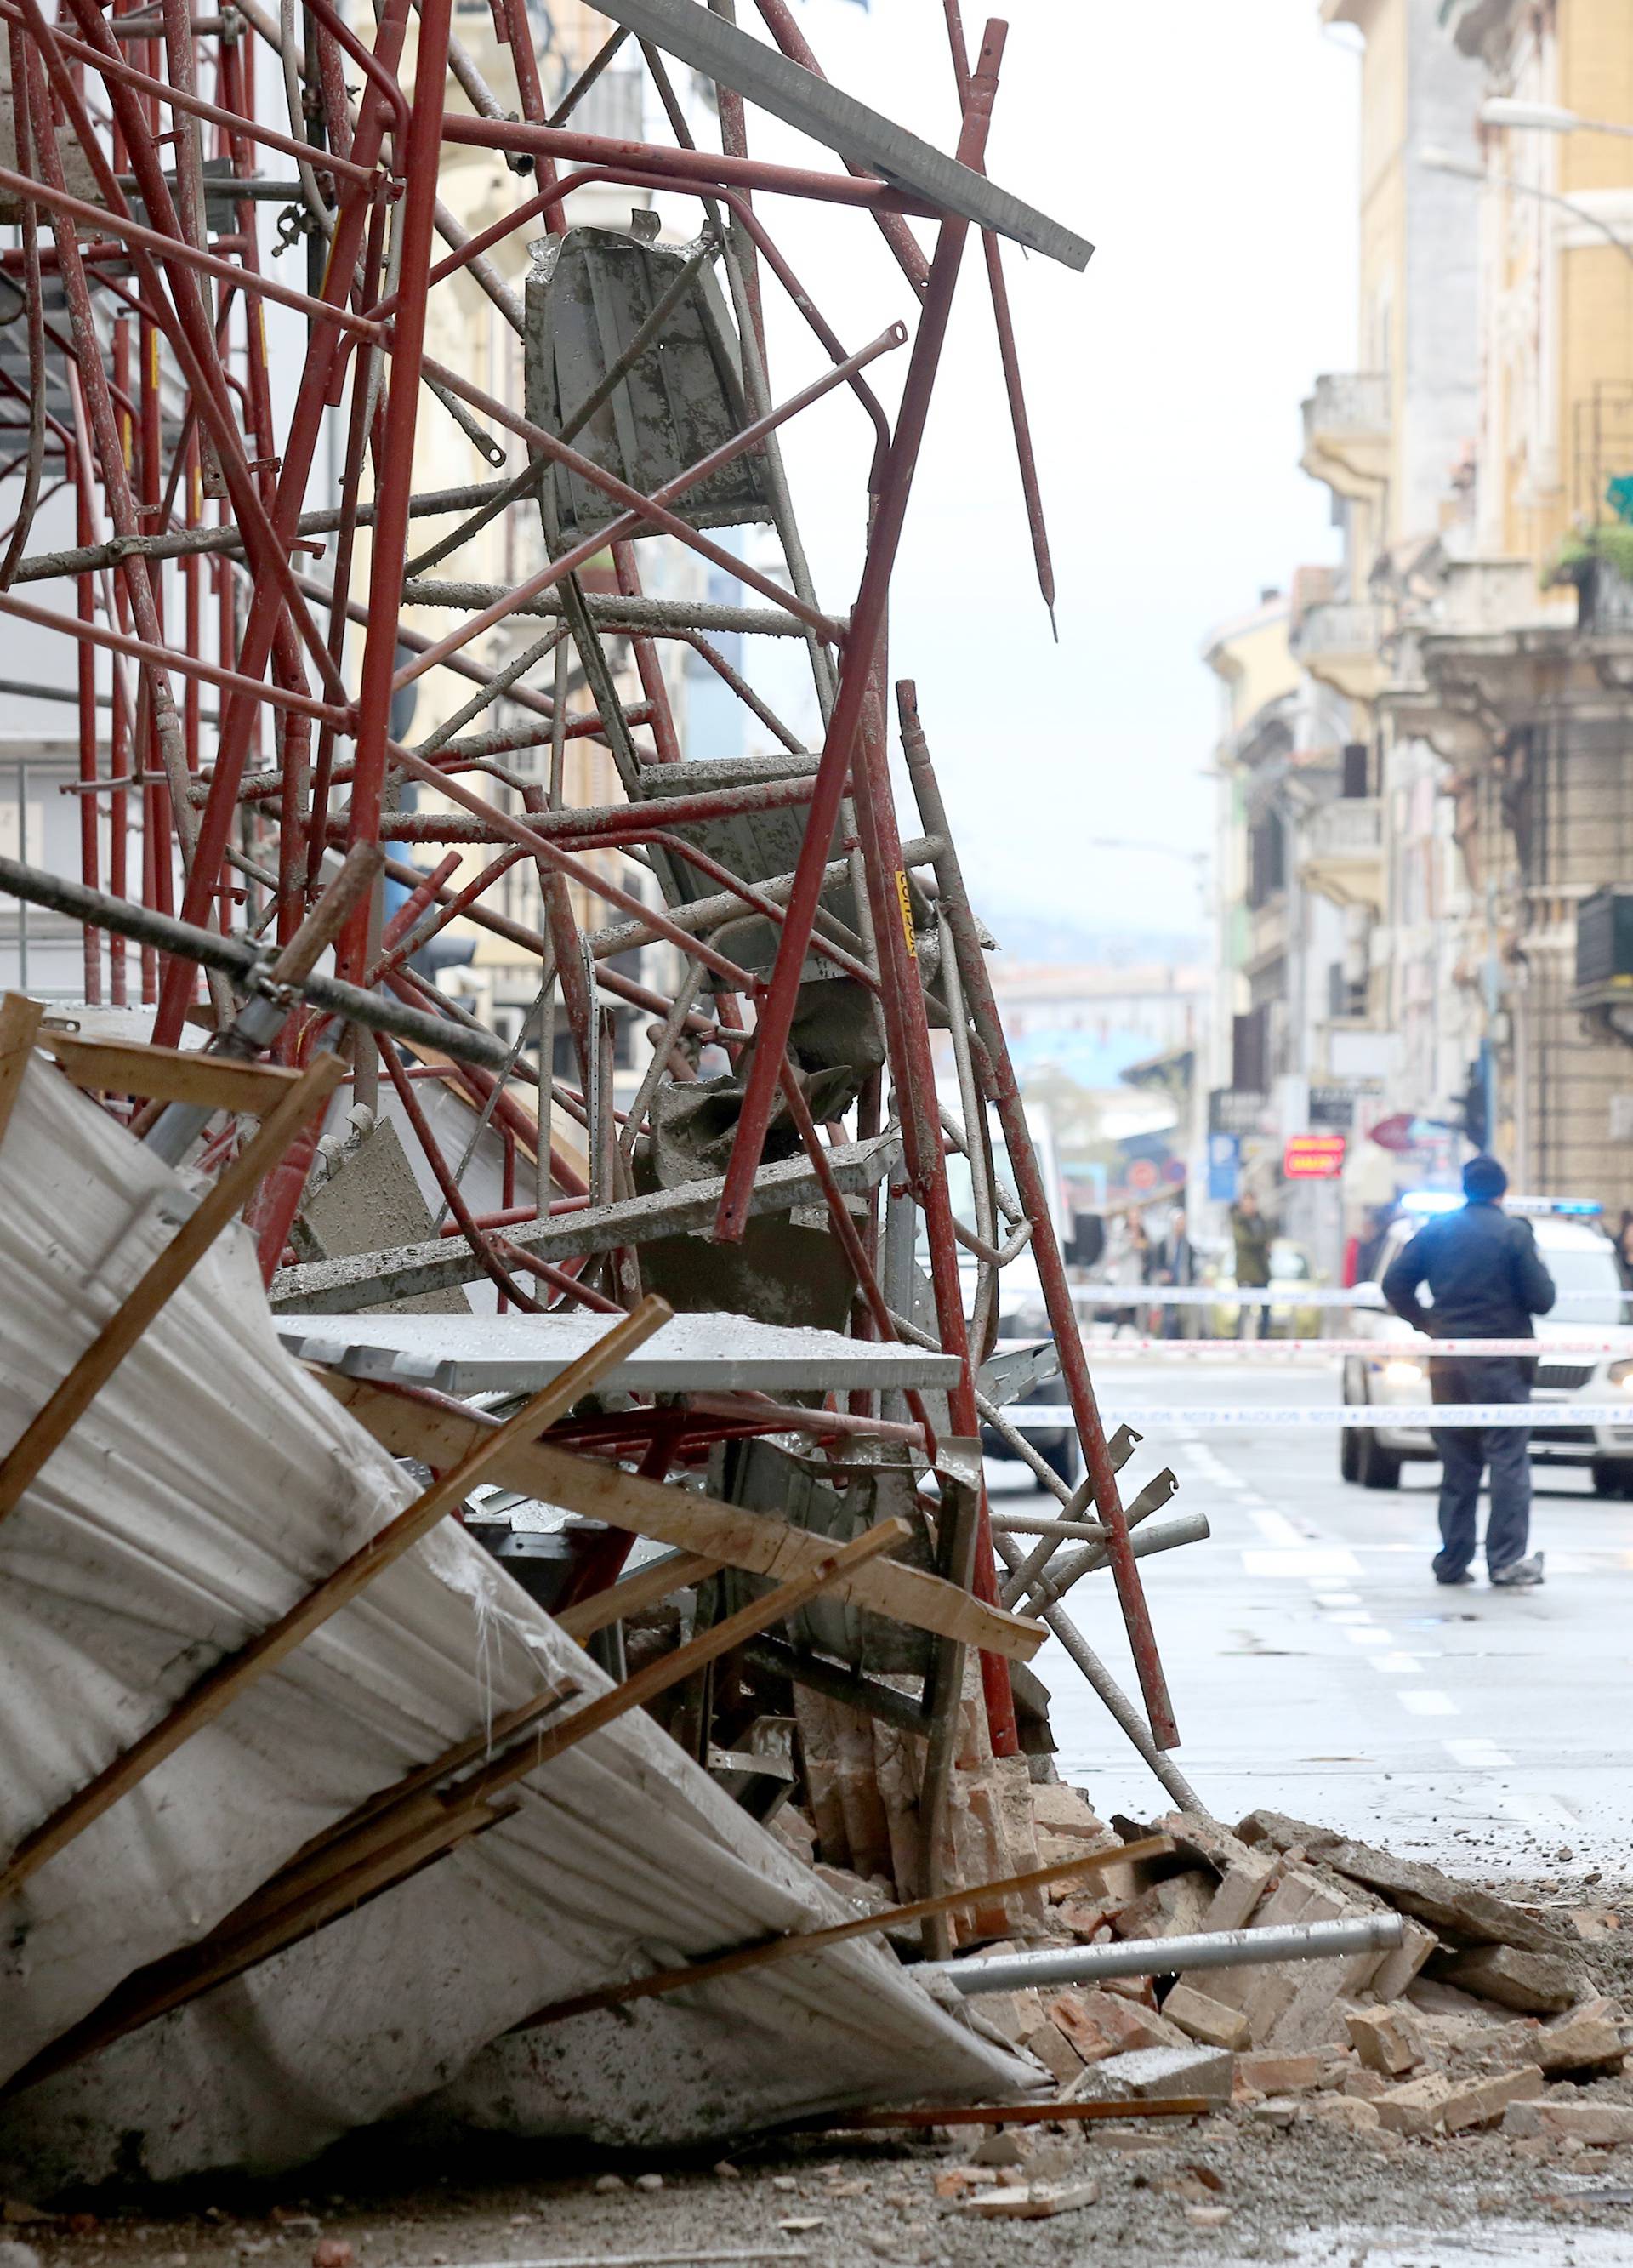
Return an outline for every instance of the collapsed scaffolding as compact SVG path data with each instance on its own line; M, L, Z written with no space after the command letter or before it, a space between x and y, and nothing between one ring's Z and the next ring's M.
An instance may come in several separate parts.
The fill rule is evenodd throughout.
M84 929L83 983L74 1005L11 997L0 1055L18 1278L48 1304L51 1255L74 1254L58 1365L36 1378L15 1345L0 1521L48 1519L99 1422L142 1457L142 1363L222 1343L279 1379L292 1423L357 1428L372 1522L313 1521L314 1565L288 1599L263 1568L221 1608L235 1643L183 1595L153 1609L184 1648L8 1793L3 1888L52 1944L54 1879L88 1929L130 1881L96 1838L449 1515L547 1611L528 1639L553 1677L494 1712L468 1679L465 1718L399 1785L379 1755L307 1833L267 1835L183 1924L114 1931L17 2031L9 2088L23 2102L143 2029L424 1875L521 1800L489 1800L647 1706L749 1821L828 1775L831 1845L854 1727L887 1816L885 1868L899 1897L925 1901L923 1949L945 1957L959 1909L1024 1916L1029 1832L1009 1798L1048 1748L1044 1705L1015 1685L1051 1631L1185 1811L1203 1809L1168 1754L1178 1739L1136 1559L1192 1528L1149 1521L1173 1493L1161 1474L1126 1507L913 686L894 688L919 832L904 841L889 776L889 588L971 228L978 230L1043 600L1052 585L999 240L1082 267L1090 248L982 171L1004 27L989 24L972 56L955 0L944 0L960 126L951 158L832 87L783 0L756 0L770 45L695 0L614 0L605 44L548 104L523 0L492 0L513 84L493 86L452 26L451 0L386 0L364 38L329 1L188 8L6 0L7 477L21 482L0 564L0 614L74 643L79 874L0 858L0 887ZM813 407L848 394L872 435L861 573L848 612L819 600L794 515L778 437ZM872 224L900 269L909 320L850 350L767 225L761 201L807 199L832 210L832 236ZM447 1217L399 1236L325 1242L323 1204L391 1111ZM519 342L525 408L426 351L428 308L473 281ZM489 934L536 962L536 997L507 1035L428 973L455 924ZM782 743L770 758L692 750L671 699L676 649L692 656ZM1025 2089L1028 2073L945 2014L901 2015L908 2063L946 2088ZM807 749L715 642L724 633L797 643L808 657L820 744ZM579 131L573 113L622 49L637 51L672 138L637 144ZM38 1240L78 1204L52 1152L118 1181L121 1143L142 1233ZM1109 1568L1136 1668L1141 1705L1125 1697L1061 1602L1077 1580ZM1008 1406L1057 1363L1086 1473L1056 1471ZM982 1471L982 1429L1033 1468L1060 1515L995 1528ZM519 201L467 231L438 195L450 150L502 158ZM678 247L637 212L626 229L575 225L577 191L685 196L698 235ZM1047 1356L998 1349L998 1273L1024 1253L1054 1333ZM781 400L770 389L765 296L785 295L828 366ZM497 525L525 526L542 562L506 585L432 572ZM416 432L448 416L499 477L416 490ZM666 537L753 602L648 593L641 547ZM754 107L832 149L842 170L755 158L747 119ZM284 233L314 255L306 290L263 268L257 208L290 196ZM269 306L304 326L304 365L281 413L264 348ZM283 1352L216 1241L241 1213ZM466 1285L482 1285L520 1372L483 1373ZM650 1063L618 1107L615 1018L650 1017ZM900 2099L906 2083L884 2053L833 2081L849 2101ZM617 800L574 803L569 750L602 750ZM697 144L677 77L700 74L719 121L718 151ZM172 2169L261 2146L245 2126L179 2146ZM708 532L767 524L785 581ZM258 110L257 43L273 58L288 128ZM408 696L426 682L455 688L412 745ZM197 1550L226 1468L199 1452ZM710 1950L706 1913L640 1949ZM893 420L868 382L884 357L906 357ZM71 506L75 542L32 549L49 505ZM467 2047L523 2021L526 1996L482 2014ZM540 918L504 910L516 870L536 876ZM497 1154L491 1204L466 1185L484 1144ZM799 1925L782 1905L739 1916L743 1932ZM804 1764L773 1752L803 1701ZM491 256L531 241L519 293ZM401 618L441 608L455 626L433 636ZM964 1161L969 1219L953 1204L948 1159ZM339 436L333 490L319 470L325 436ZM629 956L666 953L669 990ZM745 2080L716 2124L751 2117Z

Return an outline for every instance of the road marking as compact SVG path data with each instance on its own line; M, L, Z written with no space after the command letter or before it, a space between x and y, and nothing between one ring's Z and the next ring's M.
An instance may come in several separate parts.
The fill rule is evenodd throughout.
M1434 1689L1401 1690L1397 1696L1401 1705L1413 1713L1423 1716L1443 1716L1461 1713L1449 1695Z
M1332 1611L1328 1618L1334 1624L1341 1626L1348 1624L1372 1624L1373 1618L1371 1609L1358 1606L1352 1608L1347 1608Z
M1442 1744L1453 1760L1472 1769L1493 1769L1513 1768L1514 1759L1489 1738L1475 1737L1461 1739L1449 1739Z
M1563 1803L1549 1796L1509 1793L1499 1797L1499 1808L1519 1821L1556 1830L1563 1829L1574 1834L1579 1832L1580 1822Z
M1328 1592L1314 1594L1314 1602L1317 1606L1329 1609L1358 1607L1361 1603L1359 1594L1353 1592Z
M1416 1674L1421 1671L1422 1662L1418 1656L1402 1651L1371 1656L1372 1666L1381 1673L1387 1675Z
M1309 1540L1284 1514L1269 1508L1252 1508L1251 1514L1254 1523L1269 1543L1287 1548L1304 1549Z
M1249 1575L1302 1579L1337 1576L1358 1576L1362 1570L1353 1552L1342 1548L1306 1548L1299 1550L1245 1550L1242 1554L1245 1572Z
M1392 1634L1375 1624L1368 1623L1363 1625L1345 1628L1343 1634L1354 1644L1365 1646L1388 1646Z

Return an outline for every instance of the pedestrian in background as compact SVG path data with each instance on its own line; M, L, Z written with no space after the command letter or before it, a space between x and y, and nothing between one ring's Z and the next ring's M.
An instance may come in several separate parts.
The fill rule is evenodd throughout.
M1466 1163L1461 1174L1467 1203L1461 1209L1431 1218L1393 1262L1382 1279L1383 1295L1395 1313L1432 1338L1533 1338L1533 1317L1551 1311L1556 1294L1553 1279L1539 1256L1529 1221L1507 1216L1500 1205L1508 1178L1498 1160L1482 1153ZM1487 1572L1494 1587L1527 1587L1543 1581L1543 1554L1527 1557L1531 1492L1527 1427L1445 1427L1430 1429L1443 1467L1438 1509L1442 1545L1432 1564L1439 1585L1470 1584L1477 1543L1477 1504L1482 1470L1490 1470L1490 1500L1486 1535ZM1534 1369L1532 1359L1431 1358L1428 1367L1434 1403L1528 1403ZM1426 1284L1434 1303L1426 1309L1417 1295Z
M1122 1285L1143 1285L1150 1280L1151 1242L1140 1216L1136 1212L1123 1216L1121 1247L1108 1266L1108 1278ZM1141 1311L1133 1306L1117 1308L1113 1318L1113 1336L1125 1326L1137 1332L1141 1323Z
M1188 1234L1188 1218L1183 1206L1175 1206L1157 1250L1153 1280L1163 1285L1182 1288L1191 1288L1195 1283L1195 1253ZM1162 1308L1160 1331L1166 1340L1194 1336L1195 1307L1171 1303Z
M1275 1226L1261 1211L1255 1194L1247 1189L1232 1209L1230 1216L1234 1246L1234 1275L1239 1290L1269 1286L1270 1258ZM1248 1338L1270 1336L1271 1314L1268 1301L1257 1310L1256 1325L1254 1309L1245 1302L1239 1310L1238 1336Z

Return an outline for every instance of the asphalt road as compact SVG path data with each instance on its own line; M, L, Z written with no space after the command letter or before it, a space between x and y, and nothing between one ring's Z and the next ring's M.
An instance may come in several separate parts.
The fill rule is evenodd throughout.
M1141 1563L1183 1742L1175 1760L1218 1817L1232 1819L1261 1805L1380 1839L1453 1868L1578 1883L1595 1870L1622 1880L1633 1871L1633 1504L1593 1497L1582 1469L1538 1467L1531 1544L1547 1552L1547 1586L1524 1594L1470 1588L1437 1587L1431 1574L1438 1465L1408 1464L1399 1493L1365 1491L1338 1479L1336 1431L1201 1431L1178 1418L1172 1429L1151 1425L1124 1476L1135 1487L1166 1463L1181 1483L1171 1511L1203 1511L1212 1526L1209 1541ZM1336 1367L1107 1359L1095 1369L1108 1429L1121 1407L1336 1403ZM1051 1642L1036 1663L1052 1691L1061 1771L1088 1789L1100 1811L1146 1818L1170 1805L1063 1653ZM1108 1573L1079 1583L1069 1604L1085 1634L1135 1692L1136 1682ZM1004 1494L1006 1510L1046 1500Z

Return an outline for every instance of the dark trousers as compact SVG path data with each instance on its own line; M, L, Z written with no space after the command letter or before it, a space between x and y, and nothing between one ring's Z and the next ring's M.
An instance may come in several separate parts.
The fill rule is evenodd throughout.
M1272 1334L1271 1309L1268 1302L1258 1308L1256 1317L1251 1304L1244 1303L1239 1312L1236 1336L1250 1340L1269 1338ZM1239 1290L1247 1290L1260 1287L1244 1284L1239 1278Z
M1437 1577L1449 1580L1467 1571L1477 1550L1477 1501L1482 1470L1490 1469L1490 1505L1485 1541L1488 1569L1493 1574L1526 1555L1531 1498L1531 1478L1527 1428L1431 1428L1442 1466L1438 1513L1442 1547L1432 1563ZM1459 1360L1444 1359L1430 1362L1431 1399L1438 1403L1527 1403L1530 1398L1533 1366L1528 1359Z

